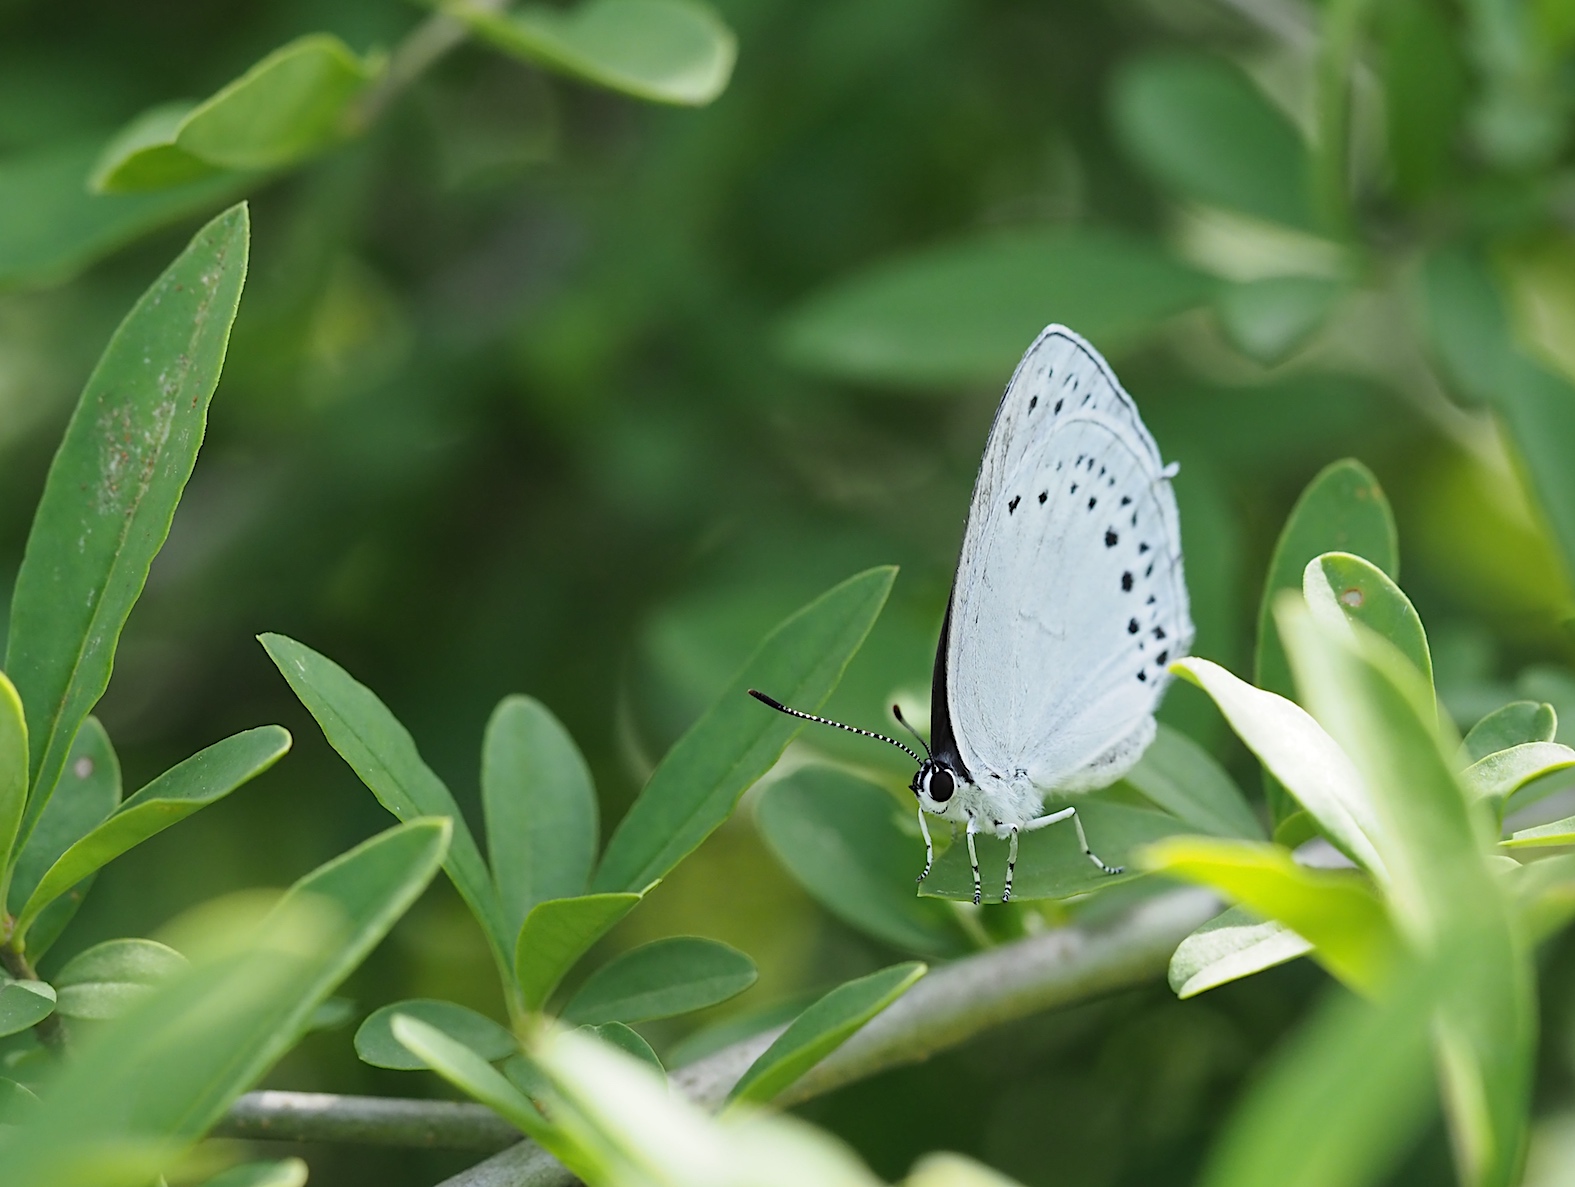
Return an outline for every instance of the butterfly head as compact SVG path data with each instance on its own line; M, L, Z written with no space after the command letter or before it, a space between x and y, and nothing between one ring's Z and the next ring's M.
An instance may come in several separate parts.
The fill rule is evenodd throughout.
M960 777L945 760L931 756L922 761L910 784L910 788L918 798L921 808L930 814L943 815L960 782Z

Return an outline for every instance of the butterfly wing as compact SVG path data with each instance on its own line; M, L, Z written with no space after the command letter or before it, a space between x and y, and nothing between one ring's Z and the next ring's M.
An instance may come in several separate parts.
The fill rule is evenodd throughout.
M1167 663L1186 653L1193 636L1182 566L1178 511L1158 448L1106 363L1086 341L1065 327L1051 326L1030 346L1007 388L989 437L970 510L936 676L948 713L943 726L975 781L990 777L1010 781L1024 773L1039 788L1071 791L1106 785L1128 770L1154 735L1153 715L1168 679Z

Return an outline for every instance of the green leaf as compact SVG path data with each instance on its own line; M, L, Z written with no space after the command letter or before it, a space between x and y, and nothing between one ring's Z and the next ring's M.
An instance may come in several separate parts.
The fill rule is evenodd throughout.
M30 1120L39 1104L39 1099L35 1093L22 1084L10 1079L0 1078L0 1125L20 1125Z
M38 980L6 980L0 983L0 1036L15 1034L28 1029L55 1011L57 1002L56 990L50 985Z
M1518 745L1490 754L1473 764L1460 774L1460 778L1467 791L1475 796L1504 802L1519 789L1548 774L1575 766L1575 750L1552 742L1532 742Z
M540 1010L562 978L589 948L632 910L649 888L642 892L597 894L545 901L536 905L527 917L516 942L514 971L523 1002L528 1009Z
M395 1038L391 1028L392 1020L397 1016L415 1018L441 1031L454 1041L467 1047L487 1062L495 1062L515 1053L518 1046L511 1032L493 1020L457 1003L433 999L409 999L380 1007L363 1021L354 1038L355 1050L362 1061L377 1067L400 1070L418 1070L428 1065Z
M1525 743L1554 742L1557 732L1557 715L1552 704L1525 700L1510 702L1479 720L1466 736L1461 747L1465 765L1470 765L1494 753Z
M158 105L145 111L130 122L106 144L89 179L89 187L96 193L126 193L179 186L218 173L218 167L190 154L175 143L181 127L195 105L188 102L172 102Z
M1383 882L1384 865L1374 841L1378 828L1377 818L1358 773L1350 759L1314 719L1293 701L1245 683L1214 663L1194 657L1175 662L1171 669L1208 693L1245 744L1319 825L1325 837Z
M843 1043L926 974L927 966L916 961L894 966L838 986L805 1010L746 1071L728 1096L730 1101L769 1102Z
M1434 1098L1428 1043L1434 998L1426 976L1418 971L1407 976L1394 992L1374 1004L1339 991L1329 994L1314 1016L1289 1039L1251 1091L1244 1095L1209 1158L1199 1182L1205 1187L1353 1187L1380 1182L1426 1121Z
M581 0L568 11L536 3L502 14L462 2L445 4L443 11L467 24L472 32L506 52L571 77L654 102L693 106L708 105L727 88L738 48L733 33L711 8L694 0Z
M1510 838L1500 842L1502 848L1549 848L1575 845L1575 815L1545 824L1515 831Z
M1222 289L1216 300L1216 311L1227 337L1243 353L1265 365L1277 365L1301 347L1320 329L1346 289L1340 282L1324 278L1300 276L1276 276L1231 285Z
M194 466L246 273L249 227L246 207L237 205L208 224L150 288L119 326L90 377L48 475L16 581L5 668L21 696L30 732L33 789L20 834L24 842L53 791L78 728L107 686L120 633L166 535L178 501Z
M464 1092L487 1106L562 1159L563 1144L529 1099L481 1055L435 1026L412 1015L395 1013L390 1021L390 1034L424 1065Z
M1421 204L1449 177L1460 134L1460 121L1471 84L1456 33L1446 13L1427 0L1391 0L1375 9L1382 46L1379 65L1387 126L1384 140L1393 172L1394 188L1409 204Z
M1314 946L1314 957L1338 978L1359 991L1372 994L1382 986L1403 947L1381 903L1363 876L1350 871L1314 869L1297 864L1282 846L1198 837L1176 837L1151 845L1140 858L1151 869L1217 889L1232 900L1263 918L1275 920Z
M1464 1181L1498 1185L1513 1182L1525 1138L1537 1007L1528 939L1481 842L1495 831L1482 802L1470 800L1458 782L1438 732L1432 697L1411 663L1386 640L1358 625L1349 636L1322 628L1303 604L1288 596L1277 608L1277 619L1307 704L1360 769L1382 825L1378 838L1388 875L1388 900L1394 921L1421 950L1437 957L1440 967L1437 1051L1447 1114Z
M8 874L12 864L12 851L25 807L29 784L28 741L26 723L22 703L15 688L4 673L0 671L0 870ZM0 876L0 889L8 884L8 877Z
M1172 955L1168 970L1168 983L1179 999L1186 999L1223 984L1246 977L1305 955L1313 949L1310 943L1280 923L1264 919L1240 906L1233 906L1197 929L1184 939Z
M1309 561L1303 576L1303 592L1310 610L1327 626L1338 627L1350 622L1360 623L1389 641L1416 668L1430 691L1434 685L1431 656L1423 625L1409 599L1387 575L1369 560L1343 552L1330 552Z
M590 771L568 731L541 702L523 695L502 699L487 723L482 749L481 788L490 863L510 935L517 935L528 914L540 902L580 895L586 887L599 843L598 804Z
M1105 889L1145 875L1132 860L1138 848L1164 837L1190 831L1187 825L1171 815L1114 802L1096 795L1080 795L1075 802L1091 847L1107 864L1124 867L1124 873L1112 876L1097 869L1083 853L1070 819L1020 836L1020 851L1013 888L1013 901L1052 898L1061 899ZM973 883L966 845L960 835L937 860L930 876L919 886L922 896L972 902ZM975 837L981 872L982 902L1001 902L1008 848L1007 842L982 833Z
M149 939L130 938L105 941L80 953L69 961L53 979L58 999L57 1010L62 1016L98 1020L118 1017L161 984L189 967L188 959L166 945Z
M837 585L774 628L710 708L667 753L612 836L590 887L596 892L637 891L662 878L730 816L743 792L771 768L803 724L748 697L748 689L759 688L798 710L815 711L835 687L883 608L897 571L890 566L867 570Z
M194 105L167 104L142 114L109 143L92 173L91 186L99 192L122 192L183 183L215 169L266 170L293 165L328 148L347 136L346 115L352 101L378 73L337 38L326 34L310 34L280 47L208 99Z
M70 141L0 159L0 287L56 283L68 279L98 259L156 229L192 217L233 199L248 185L248 179L228 173L152 193L120 195L96 195L83 185L99 154L102 142Z
M109 739L98 720L90 716L79 731L56 789L17 860L8 895L8 910L17 915L47 870L72 846L118 808L122 793L119 763ZM53 901L37 918L28 935L28 953L36 961L53 943L76 912L92 883L93 875Z
M1575 420L1568 412L1575 400L1575 385L1528 357L1518 347L1503 299L1485 262L1466 247L1450 247L1430 257L1423 270L1424 321L1434 352L1456 391L1470 400L1493 408L1507 425L1534 493L1563 554L1566 576L1575 570L1575 471L1567 463L1575 451Z
M204 1183L202 1187L304 1187L308 1180L308 1164L300 1158L287 1158L282 1160L256 1161L232 1167Z
M1154 741L1124 780L1162 809L1203 832L1218 836L1263 839L1264 829L1230 776L1208 752L1187 736L1161 723Z
M152 781L83 838L75 843L46 871L16 920L15 935L24 937L35 918L49 902L127 850L226 795L273 765L290 749L290 735L282 727L268 726L251 729L208 747Z
M1114 129L1126 152L1158 182L1184 199L1224 207L1297 228L1316 229L1310 158L1305 144L1292 122L1271 104L1240 69L1223 60L1190 55L1166 54L1139 58L1119 70L1111 97Z
M278 634L264 634L258 638L299 699L318 723L331 746L342 756L384 807L402 821L427 816L441 816L453 821L454 835L444 868L482 927L499 968L506 977L511 967L509 934L498 895L479 850L448 788L422 759L411 735L375 694L337 664L300 643Z
M1372 472L1355 459L1345 459L1326 466L1303 491L1286 522L1276 544L1260 602L1254 680L1259 688L1293 699L1296 690L1272 614L1273 599L1284 590L1301 591L1307 563L1323 553L1341 551L1365 557L1393 578L1398 578L1398 541L1393 515L1382 490ZM1276 825L1285 819L1295 807L1286 801L1284 788L1269 772L1265 772L1264 789Z
M256 1082L296 1041L316 1006L359 962L427 885L441 862L449 831L447 821L429 820L396 827L345 854L297 882L258 923L255 899L205 907L185 930L193 964L104 1026L61 1066L31 1125L9 1137L5 1147L7 1187L58 1187L85 1158L113 1166L135 1153L122 1182L145 1182L169 1167L220 1118L236 1096Z
M722 943L700 937L681 936L655 941L624 953L590 975L579 988L562 1012L563 1019L580 1024L598 1024L611 1021L636 1022L678 1015L721 1003L748 989L758 977L754 964L746 955Z
M910 835L899 828L896 807L890 795L867 780L837 768L810 765L767 787L756 804L755 817L758 831L779 861L825 909L851 926L897 948L932 956L956 956L969 947L949 907L915 897L914 884L923 863L923 845L916 831Z
M779 347L790 364L849 381L893 387L950 389L964 384L1003 384L1028 344L1050 322L1070 324L1108 355L1153 333L1164 319L1209 301L1217 283L1170 259L1151 243L1111 232L1081 228L991 233L890 259L836 283L798 306L780 326Z
M603 1041L648 1064L657 1071L665 1075L665 1069L655 1052L642 1036L625 1024L617 1022L610 1022L605 1024L585 1028Z

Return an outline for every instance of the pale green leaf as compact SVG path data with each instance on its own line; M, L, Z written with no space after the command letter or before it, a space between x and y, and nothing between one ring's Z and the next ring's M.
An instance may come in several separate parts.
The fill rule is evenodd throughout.
M1546 775L1575 766L1575 749L1552 742L1527 742L1494 752L1472 764L1459 776L1467 791L1474 796L1503 802L1521 788Z
M1168 983L1179 999L1186 999L1223 984L1246 977L1303 956L1312 950L1312 945L1282 924L1269 920L1238 906L1233 906L1197 929L1184 939L1172 955L1168 969Z
M1498 751L1526 743L1555 741L1558 719L1552 704L1524 700L1509 703L1479 720L1467 734L1462 744L1463 765L1468 766Z
M251 1162L232 1167L204 1183L202 1187L304 1187L308 1180L308 1164L299 1157L277 1160Z
M627 1025L617 1022L609 1022L596 1026L584 1027L588 1032L594 1034L603 1041L648 1064L655 1070L665 1075L665 1069L656 1053L640 1034Z
M12 852L25 807L29 785L28 737L22 702L10 680L0 671L0 867L8 874L12 865ZM0 888L8 885L8 878L0 877Z
M57 1002L56 990L50 985L38 980L8 980L0 981L0 1036L15 1034L31 1027L55 1011Z
M1433 678L1431 655L1422 622L1408 598L1383 571L1367 559L1343 552L1326 552L1308 563L1303 576L1303 594L1311 611L1326 627L1335 628L1358 622L1389 641L1419 672L1431 697Z

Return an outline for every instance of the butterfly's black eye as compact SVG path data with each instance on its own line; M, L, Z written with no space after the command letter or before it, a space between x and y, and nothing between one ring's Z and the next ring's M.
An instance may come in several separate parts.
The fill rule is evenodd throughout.
M927 789L931 799L938 803L945 803L950 799L954 791L954 778L948 770L938 769L931 773L928 783Z

